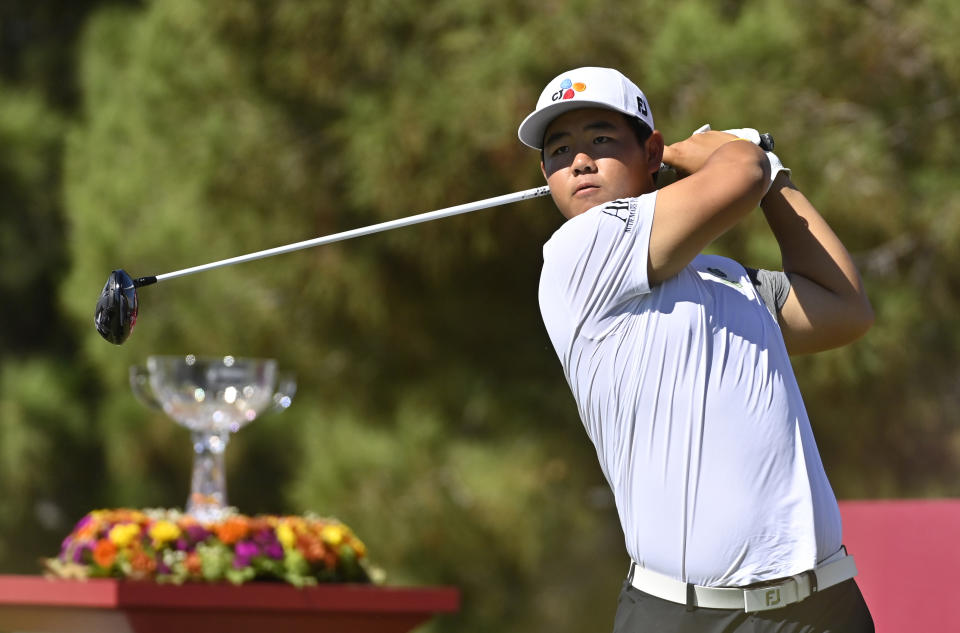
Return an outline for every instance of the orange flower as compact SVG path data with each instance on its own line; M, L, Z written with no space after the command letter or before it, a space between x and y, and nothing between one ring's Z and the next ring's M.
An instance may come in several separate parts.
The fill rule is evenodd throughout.
M321 540L312 535L297 534L297 548L308 562L314 563L323 560L328 552Z
M81 527L76 533L76 538L82 540L88 540L98 532L101 526L99 521L95 518L93 518Z
M156 562L153 557L140 548L137 548L132 551L130 558L131 565L134 571L140 573L137 575L147 575L153 572L156 567Z
M366 547L364 543L355 537L352 537L350 541L350 545L356 553L358 558L363 558L366 554Z
M114 564L117 552L117 546L108 539L99 539L96 544L93 551L93 558L95 563L99 566L105 568L109 568Z
M249 526L242 518L236 517L231 517L221 523L217 524L212 527L218 538L226 545L231 545L246 537L249 532Z
M307 522L301 517L297 516L288 516L283 518L285 523L289 524L294 531L299 532L304 532L309 531L309 526Z
M189 574L193 576L200 576L202 573L202 564L201 559L198 553L194 551L192 551L187 554L185 561L185 566Z

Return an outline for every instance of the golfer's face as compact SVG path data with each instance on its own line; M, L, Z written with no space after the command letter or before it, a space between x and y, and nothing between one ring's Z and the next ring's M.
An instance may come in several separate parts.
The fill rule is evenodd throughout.
M556 118L548 127L545 134L543 172L556 205L564 216L569 219L597 205L617 199L639 195L651 189L652 185L646 149L639 144L633 131L622 114L611 110L596 108L572 110Z

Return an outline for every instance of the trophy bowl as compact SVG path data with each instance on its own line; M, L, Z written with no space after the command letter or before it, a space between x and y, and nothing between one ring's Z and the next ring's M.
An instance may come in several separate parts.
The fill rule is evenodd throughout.
M148 406L162 410L178 424L191 431L194 455L190 494L187 503L186 512L201 522L213 522L222 519L228 509L224 456L231 435L266 412L288 408L295 391L295 382L291 375L278 372L276 359L232 357L170 356L153 355L147 358L146 366L130 367L130 383L135 396Z

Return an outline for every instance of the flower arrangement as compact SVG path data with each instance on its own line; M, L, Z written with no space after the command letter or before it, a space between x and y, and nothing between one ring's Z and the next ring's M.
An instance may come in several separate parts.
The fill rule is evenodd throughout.
M282 580L297 586L313 585L319 582L382 582L382 572L368 564L365 546L346 525L334 519L312 516L247 516L231 511L219 522L203 523L176 510L158 509L107 509L93 511L84 516L65 539L58 557L45 560L47 574L61 578L111 577L172 583L228 581L237 585L254 580Z

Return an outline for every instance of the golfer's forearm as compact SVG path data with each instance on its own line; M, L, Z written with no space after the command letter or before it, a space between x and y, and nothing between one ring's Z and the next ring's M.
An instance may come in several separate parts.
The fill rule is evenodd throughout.
M744 217L754 211L769 182L769 165L762 151L753 144L743 141L726 142L714 151L709 147L692 147L702 155L710 152L706 161L689 176L659 191L649 242L649 262L648 279L655 284L670 278L685 267L712 242ZM695 166L696 158L690 164Z
M789 274L799 274L838 296L847 298L853 301L862 301L869 310L869 305L861 278L848 251L827 223L803 194L795 188L784 172L777 179L761 203L761 207L780 247L783 270Z

